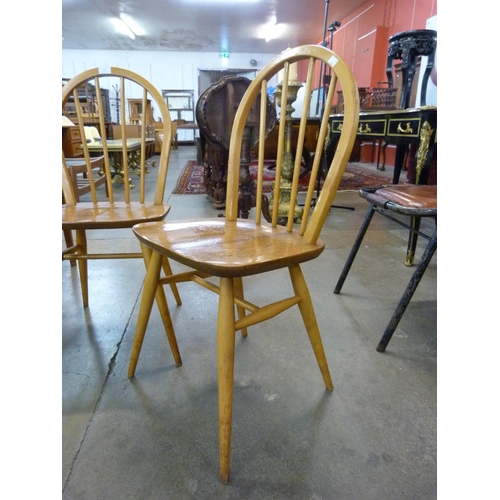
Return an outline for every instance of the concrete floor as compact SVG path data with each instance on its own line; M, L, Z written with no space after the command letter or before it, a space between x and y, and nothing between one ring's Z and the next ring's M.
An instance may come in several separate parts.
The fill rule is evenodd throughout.
M134 379L127 379L127 369L145 270L141 260L94 261L89 264L90 308L82 308L77 270L62 262L62 331L63 403L62 498L66 500L221 499L379 500L432 499L437 497L436 407L437 351L437 253L432 260L385 354L374 350L414 269L404 267L406 231L376 214L340 296L332 292L368 205L356 192L339 192L334 200L337 205L356 207L354 211L333 208L321 234L328 247L318 259L303 266L314 304L335 388L332 394L325 389L297 308L265 323L252 327L246 340L237 335L230 485L219 483L216 347L216 296L192 283L180 285L183 306L176 306L169 290L167 294L184 365L176 369L155 305ZM203 195L170 195L185 162L196 157L195 147L181 146L171 157L166 199L173 205L168 219L211 216L224 212L213 208ZM257 304L288 291L289 281L286 271L246 280L246 297ZM90 234L94 247L137 246L130 230ZM432 228L430 220L423 228Z

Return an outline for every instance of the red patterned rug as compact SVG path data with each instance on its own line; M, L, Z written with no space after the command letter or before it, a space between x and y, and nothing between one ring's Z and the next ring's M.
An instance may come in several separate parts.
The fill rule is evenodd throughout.
M206 194L204 183L204 166L196 163L196 161L188 161L177 181L173 194ZM339 189L340 191L357 190L364 187L374 187L389 184L390 180L386 177L357 168L348 165L342 179ZM264 177L264 192L270 192L272 183L274 179L274 173L272 170L265 168ZM308 180L308 175L299 181L302 186L307 186ZM256 166L252 165L249 167L253 176L256 179Z

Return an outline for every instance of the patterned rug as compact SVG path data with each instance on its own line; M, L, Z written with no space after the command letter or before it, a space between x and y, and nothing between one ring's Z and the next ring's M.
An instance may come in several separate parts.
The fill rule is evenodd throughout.
M173 194L206 194L204 183L204 166L196 163L196 161L188 161L177 181ZM357 190L364 187L372 187L390 184L390 180L386 177L373 173L348 165L342 179L339 189L341 191ZM274 174L272 170L265 168L264 177L264 192L271 192L271 188L274 178ZM309 176L305 176L300 182L301 186L307 186ZM250 170L254 179L256 176L256 166L251 165Z

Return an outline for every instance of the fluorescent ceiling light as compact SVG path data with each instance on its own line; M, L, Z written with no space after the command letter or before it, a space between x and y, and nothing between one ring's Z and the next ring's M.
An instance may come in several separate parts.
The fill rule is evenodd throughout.
M114 26L116 31L120 33L130 37L133 41L135 38L135 34L121 18L111 18L111 21Z
M133 17L124 13L121 13L120 16L121 19L136 36L141 36L146 34L145 30L137 23Z
M126 14L121 13L119 18L111 18L111 21L115 27L116 31L123 34L129 36L133 40L135 39L136 35L139 36L144 34L144 30L138 25L132 17Z

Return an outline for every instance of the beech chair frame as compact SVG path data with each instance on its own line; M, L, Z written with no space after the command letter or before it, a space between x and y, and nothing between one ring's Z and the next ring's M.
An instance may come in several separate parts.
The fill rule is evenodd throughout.
M78 89L85 88L90 81L95 88L96 110L100 131L106 131L105 114L98 111L104 109L101 91L101 80L109 86L110 76L119 82L121 135L121 164L124 182L120 184L113 182L113 172L106 133L101 133L104 176L107 188L105 200L96 190L101 180L95 179L92 171L94 160L86 140L82 140L82 159L87 167L88 189L92 202L80 202L74 191L64 153L62 153L62 192L63 196L62 217L62 226L67 245L62 254L62 259L78 263L83 303L84 307L88 307L88 261L98 259L117 259L142 258L142 252L126 252L88 253L87 230L101 230L131 228L136 224L142 222L164 220L170 209L170 205L163 202L172 140L172 124L168 108L159 91L148 81L136 73L126 69L117 67L95 68L83 72L66 82L62 89L62 112L72 97L74 104L74 111L82 139L86 137L85 130L86 123L85 104L80 103ZM148 170L146 161L147 141L147 128L144 123L141 129L140 146L140 165L133 169L129 161L126 126L127 120L127 89L136 85L142 88L142 109L145 110L148 99L155 103L155 108L160 113L162 124L160 131L164 138L162 142L155 189L151 201L146 190L146 177ZM128 180L132 174L139 175L139 189L134 189L134 196L131 191L134 187ZM172 289L178 304L182 303L174 284ZM165 272L168 272L169 264L165 261ZM71 232L75 231L76 238L74 241Z
M307 45L287 50L265 66L251 83L239 104L234 120L230 141L225 218L220 218L139 224L132 228L142 245L147 271L129 366L129 378L134 376L153 303L159 289L168 284L193 281L219 295L217 330L220 466L220 479L223 484L229 482L235 337L235 332L241 330L243 336L247 336L249 327L276 316L295 305L299 307L326 389L332 392L333 386L310 294L299 264L319 257L325 247L319 235L342 177L355 140L359 114L359 101L356 83L349 68L338 56L325 47ZM282 186L290 188L290 205L286 226L281 226L277 201L271 203L272 223L263 221L261 204L263 189L264 154L266 135L266 98L260 98L260 110L253 106L259 95L266 96L270 78L284 70L281 109L286 109L290 65L304 59L308 66L301 123L299 129L293 178L281 183L284 152L286 120L280 119L274 200L279 200ZM332 70L332 79L322 118L301 224L294 224L294 213L298 190L300 167L313 80L320 64ZM242 140L249 123L259 123L259 155L255 220L238 218L238 196ZM294 294L261 307L244 298L243 277L288 268ZM342 85L345 107L345 116L340 140L318 199L313 207L312 202L325 141L328 136L328 119L338 84ZM166 257L187 266L191 270L173 275L160 276L161 268ZM167 301L156 300L162 316L169 316ZM214 284L208 277L220 277L220 285ZM168 335L175 338L172 323L169 323ZM180 358L179 351L174 351L174 358Z

